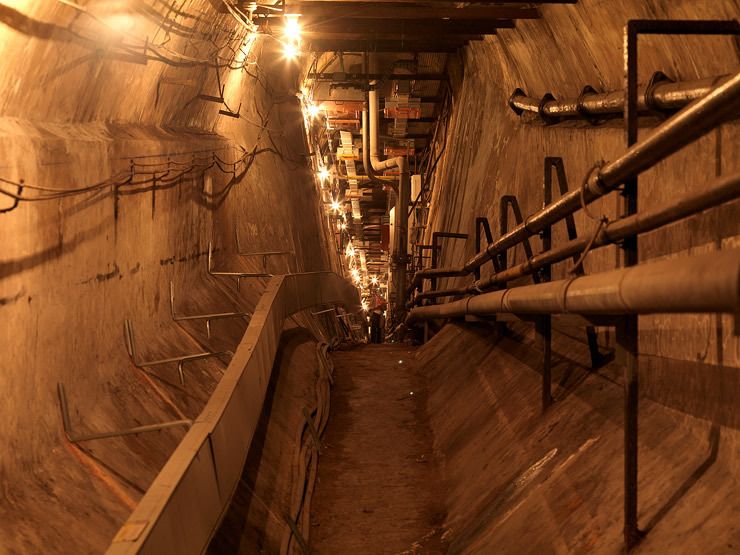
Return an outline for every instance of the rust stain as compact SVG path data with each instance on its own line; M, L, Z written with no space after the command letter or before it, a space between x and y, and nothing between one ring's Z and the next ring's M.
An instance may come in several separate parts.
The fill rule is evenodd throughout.
M70 452L82 465L86 467L91 474L97 478L125 505L132 511L136 506L137 502L127 494L121 486L106 472L97 464L76 446L68 441L64 440L65 445Z

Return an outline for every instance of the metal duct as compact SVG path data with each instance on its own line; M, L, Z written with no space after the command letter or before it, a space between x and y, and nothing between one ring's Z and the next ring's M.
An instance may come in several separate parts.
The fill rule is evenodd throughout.
M515 89L509 100L509 106L518 116L526 112L536 114L546 123L555 123L564 118L581 118L593 121L604 115L620 115L624 112L625 94L623 90L603 93L598 93L591 86L586 86L578 98L558 100L548 93L540 99L527 96L522 89ZM731 77L726 75L685 82L674 82L659 72L654 74L649 83L638 90L638 111L641 113L673 111L682 108L691 102L707 95L717 86L726 82Z

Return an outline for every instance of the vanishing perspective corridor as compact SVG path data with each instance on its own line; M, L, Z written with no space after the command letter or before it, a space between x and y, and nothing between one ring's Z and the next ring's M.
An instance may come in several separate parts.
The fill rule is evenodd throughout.
M0 421L0 554L215 555L395 555L738 554L740 545L740 0L0 0Z

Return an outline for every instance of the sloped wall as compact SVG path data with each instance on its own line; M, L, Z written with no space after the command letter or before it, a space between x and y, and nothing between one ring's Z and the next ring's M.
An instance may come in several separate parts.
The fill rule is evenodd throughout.
M434 449L443 472L447 515L444 526L450 553L544 554L623 553L623 406L619 367L613 363L595 372L590 371L588 349L570 336L555 331L553 346L554 403L543 415L540 403L542 354L528 326L516 324L503 333L488 326L447 325L415 354L416 363L424 367L428 380L427 408L434 437ZM639 526L646 534L634 553L734 553L740 543L738 487L740 432L669 408L648 399L640 403L638 508Z
M459 240L443 243L441 266L458 265L473 255L475 216L487 216L496 234L499 226L499 199L504 195L516 195L525 216L542 207L543 164L545 156L563 157L570 190L578 187L595 162L614 159L625 151L625 134L620 119L594 127L586 123L564 123L552 126L524 122L508 108L508 97L517 87L538 98L550 91L557 98L575 98L586 84L606 92L624 88L623 28L629 19L735 19L740 10L738 1L620 1L581 0L577 4L542 6L543 19L517 22L517 29L501 29L496 37L473 43L461 53L459 65L454 67L454 109L446 151L436 175L427 239L437 230L470 233L463 249ZM714 315L671 315L640 318L641 386L644 393L670 406L738 427L740 419L734 400L740 395L740 342L734 337L731 317ZM731 121L640 175L639 207L661 206L692 191L710 186L718 177L738 172L740 124ZM654 37L640 37L639 82L645 83L657 69L680 81L737 72L740 60L736 42L727 37ZM640 237L640 257L643 261L737 247L740 234L740 204L735 202ZM584 267L590 273L611 269L616 265L616 248L610 247L590 253ZM591 213L615 218L619 196L613 194L593 204ZM579 236L593 233L597 223L580 213L575 216ZM553 226L553 246L566 240L565 224ZM563 278L573 262L569 260L553 267L553 278ZM659 121L655 118L641 122L640 137L645 137ZM509 253L509 264L523 260L522 248ZM463 283L464 279L439 280L442 287ZM539 238L531 239L535 252L541 248ZM613 346L613 334L601 337ZM483 276L490 272L490 264L484 268Z
M0 380L2 429L0 433L0 546L4 552L101 552L184 433L180 430L86 442L77 448L64 440L56 392L57 382L65 384L74 431L90 433L197 416L229 357L185 363L185 383L180 385L175 365L156 366L142 372L130 363L123 341L123 320L132 319L141 358L148 360L207 350L233 350L246 327L247 318L213 321L210 340L202 320L177 325L170 316L169 281L175 282L177 312L185 315L252 309L258 300L264 280L244 279L238 292L231 278L209 276L205 270L209 241L215 245L215 269L261 271L261 258L237 258L234 234L238 230L243 251L292 250L296 256L270 259L270 272L335 268L336 256L327 246L317 189L303 162L304 140L292 66L276 54L272 38L245 41L245 30L227 13L220 13L206 0L170 3L159 0L88 1L76 8L59 1L10 0L0 6L0 178L25 183L24 200L48 193L27 186L66 190L106 180L122 171L139 185L103 186L97 192L36 202L0 197L0 237L4 238L0 261ZM217 96L220 84L228 107L197 96ZM241 107L239 119L218 113ZM14 185L2 181L2 190L16 193ZM175 178L195 161L199 168Z

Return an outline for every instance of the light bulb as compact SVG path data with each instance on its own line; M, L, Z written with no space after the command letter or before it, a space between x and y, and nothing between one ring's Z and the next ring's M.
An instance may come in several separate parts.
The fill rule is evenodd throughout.
M286 15L285 20L283 32L284 37L290 42L295 43L300 40L301 30L300 25L298 21L298 15Z

